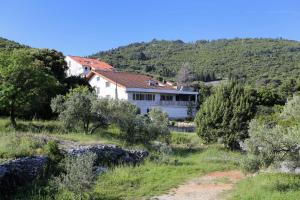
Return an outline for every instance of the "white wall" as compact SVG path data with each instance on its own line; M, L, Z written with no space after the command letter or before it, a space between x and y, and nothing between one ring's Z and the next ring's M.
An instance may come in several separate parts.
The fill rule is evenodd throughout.
M155 96L155 101L139 100L133 100L133 93L129 92L128 95L128 100L133 104L140 108L142 114L146 114L148 109L150 110L153 108L160 108L160 109L168 114L169 118L186 118L188 117L187 112L187 106L169 105L160 105L160 94L156 93ZM171 103L176 103L175 99L175 95L174 93L173 99L174 100L169 102Z
M89 84L93 87L94 87L97 92L96 88L99 88L100 90L100 94L99 92L98 97L107 97L115 99L116 97L116 89L117 91L117 95L118 99L122 99L126 100L128 99L128 95L123 87L117 85L113 82L109 81L106 79L97 75L95 75L89 80ZM106 82L110 82L110 86L108 87L106 87ZM99 76L99 80L98 78Z
M169 105L161 105L160 102L160 94L158 93L154 93L155 95L155 101L141 100L133 100L133 93L135 92L128 92L125 87L118 86L117 87L115 83L95 74L89 81L90 85L95 88L100 88L100 92L97 97L108 97L115 99L116 93L116 86L117 88L118 99L128 100L130 102L140 108L142 114L146 114L147 113L147 109L151 110L153 108L160 108L160 109L168 114L169 118L186 118L188 117L187 112L187 106ZM110 83L110 87L106 87L106 82L109 81ZM175 95L174 93L173 102L174 103L176 103L175 99ZM143 92L140 90L141 93L146 93L148 92ZM98 80L97 77L101 77Z
M90 69L89 68L86 72L83 66L71 58L72 57L67 56L65 59L66 63L67 61L68 68L67 72L67 76L76 76L87 75Z

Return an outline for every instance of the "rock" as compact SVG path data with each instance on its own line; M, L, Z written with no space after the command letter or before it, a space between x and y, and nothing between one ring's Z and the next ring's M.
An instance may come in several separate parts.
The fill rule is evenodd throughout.
M132 150L123 149L115 145L111 145L97 144L98 145L79 146L71 149L67 149L66 152L68 155L77 156L86 153L95 153L96 155L96 165L109 166L121 164L132 164L134 165L140 162L146 157L148 156L148 152L146 151Z
M95 167L94 171L95 175L96 176L101 174L107 172L108 168L100 166L96 166L98 167Z
M2 195L6 195L12 192L19 187L23 186L30 183L34 180L40 178L38 177L42 177L47 166L48 160L46 157L40 156L34 156L32 157L25 157L16 159L0 165L0 194Z

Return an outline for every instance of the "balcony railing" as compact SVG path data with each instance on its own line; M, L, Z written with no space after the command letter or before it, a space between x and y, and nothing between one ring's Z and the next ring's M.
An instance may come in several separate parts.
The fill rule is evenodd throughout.
M193 101L159 101L159 104L163 106L169 106L167 105L174 106L187 106L191 105L194 106L197 104Z

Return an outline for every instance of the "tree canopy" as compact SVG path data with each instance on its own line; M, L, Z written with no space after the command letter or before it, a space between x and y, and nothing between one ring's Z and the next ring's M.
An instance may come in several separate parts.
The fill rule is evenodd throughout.
M31 55L30 56L26 50L15 50L11 52L1 52L0 69L0 104L2 108L8 110L12 124L16 128L16 116L21 115L26 109L30 109L40 104L44 103L48 96L47 91L51 90L59 85L58 84L57 80L52 76L39 70L37 66L33 64L34 60Z
M227 78L231 73L231 76L245 79L246 82L255 85L270 85L273 87L283 84L287 79L292 78L296 80L300 78L300 42L281 39L265 39L261 38L257 39L246 38L244 39L224 39L208 41L202 40L190 43L186 43L179 41L154 40L150 42L135 43L107 51L104 51L91 55L91 57L99 58L111 64L119 70L136 71L145 72L155 76L159 76L165 79L173 80L179 70L184 63L188 62L195 73L196 76L201 76L201 72L214 73L216 77ZM142 53L143 56L134 56Z

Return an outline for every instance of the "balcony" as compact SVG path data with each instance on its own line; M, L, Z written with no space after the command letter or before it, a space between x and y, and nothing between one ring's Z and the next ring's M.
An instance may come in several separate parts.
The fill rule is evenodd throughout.
M196 106L196 103L193 101L159 101L159 105L164 106L190 106L188 105Z

